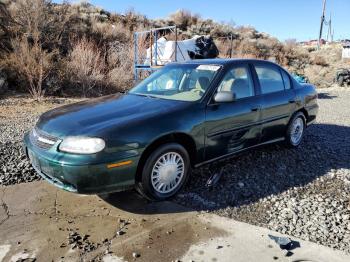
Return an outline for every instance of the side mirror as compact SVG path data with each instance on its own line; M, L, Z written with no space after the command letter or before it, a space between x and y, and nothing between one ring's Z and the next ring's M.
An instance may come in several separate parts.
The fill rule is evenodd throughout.
M232 92L226 91L220 91L216 93L214 97L214 101L218 103L222 103L231 102L235 101L235 96Z

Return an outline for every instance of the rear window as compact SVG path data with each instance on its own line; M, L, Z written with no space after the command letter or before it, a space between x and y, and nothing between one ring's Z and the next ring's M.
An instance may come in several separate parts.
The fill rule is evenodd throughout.
M262 94L264 94L276 92L284 90L284 82L281 74L279 68L271 66L263 66L257 65L259 66L255 66L255 67L258 77L260 83L261 89Z

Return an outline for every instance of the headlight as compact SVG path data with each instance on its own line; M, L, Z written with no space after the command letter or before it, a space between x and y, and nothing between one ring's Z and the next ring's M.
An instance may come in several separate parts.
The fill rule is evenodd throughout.
M101 151L105 148L105 144L104 140L99 138L83 137L68 137L63 140L59 146L59 150L64 152L80 154L93 154Z

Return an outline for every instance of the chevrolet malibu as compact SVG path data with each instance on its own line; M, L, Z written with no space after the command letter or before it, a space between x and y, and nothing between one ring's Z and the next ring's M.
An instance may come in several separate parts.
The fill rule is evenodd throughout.
M46 112L41 116L33 130L24 136L25 150L35 170L47 181L65 190L85 194L98 194L121 191L134 187L146 197L155 200L163 200L175 195L186 182L192 169L200 166L258 146L283 141L288 147L297 147L301 143L306 127L316 119L318 109L316 92L313 85L297 83L287 71L274 63L266 61L237 59L233 60L209 59L169 64L154 73L125 94L118 94L85 101L65 106Z

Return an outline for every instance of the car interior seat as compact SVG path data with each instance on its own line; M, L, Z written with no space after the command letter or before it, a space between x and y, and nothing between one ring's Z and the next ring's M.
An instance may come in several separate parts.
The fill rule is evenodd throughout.
M208 87L210 83L210 81L208 77L202 76L198 78L196 86L196 89L198 89L202 91L205 91Z
M252 95L251 92L249 85L249 83L247 79L238 78L234 80L231 86L231 92L234 93L236 98L239 98L248 97Z

